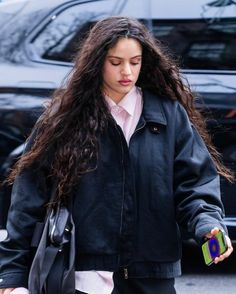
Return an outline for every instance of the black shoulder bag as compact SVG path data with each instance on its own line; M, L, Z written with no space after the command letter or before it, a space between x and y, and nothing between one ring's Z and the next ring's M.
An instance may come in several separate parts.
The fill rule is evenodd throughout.
M72 217L72 198L68 206L68 207L59 203L54 207L49 207L46 218L44 223L38 223L32 240L32 247L38 247L34 256L30 270L28 284L29 294L50 294L54 293L61 294L70 294L75 293L75 272L74 268L75 250L75 232L74 223Z

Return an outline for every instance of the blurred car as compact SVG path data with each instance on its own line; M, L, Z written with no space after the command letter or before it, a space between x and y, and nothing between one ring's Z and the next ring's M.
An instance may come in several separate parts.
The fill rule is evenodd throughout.
M183 69L183 75L187 77L192 89L198 93L197 106L208 115L207 125L217 147L223 158L224 163L234 171L236 170L236 41L236 7L233 1L220 1L200 0L196 1L182 0L91 0L83 1L79 0L71 1L58 0L42 1L32 1L21 0L0 3L0 157L0 180L4 179L18 156L22 153L24 143L26 138L43 109L43 105L49 98L51 94L62 82L71 70L73 57L84 35L97 20L112 15L125 15L140 19L166 46L170 47ZM222 198L225 206L226 214L225 220L232 238L236 241L236 186L228 183L222 178ZM0 228L5 228L7 212L9 207L11 187L3 185L0 190Z

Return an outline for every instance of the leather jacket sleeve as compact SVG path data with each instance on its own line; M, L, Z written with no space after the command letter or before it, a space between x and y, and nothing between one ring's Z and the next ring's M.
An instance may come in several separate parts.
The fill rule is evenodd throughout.
M224 211L220 195L220 188L219 177L213 161L203 140L189 120L185 110L181 105L177 105L176 124L176 142L174 166L174 183L176 212L177 220L180 225L195 237L196 241L201 243L205 234L211 231L212 228L217 227L222 230L227 232L226 226L223 223Z
M10 209L8 214L7 229L8 235L7 239L0 243L0 288L17 287L27 287L28 276L30 261L30 248L31 240L35 225L36 222L43 219L46 210L45 207L45 202L47 201L46 182L46 177L43 170L33 165L30 169L29 167L19 174L15 180L12 191ZM34 140L35 134L33 134L27 144L25 151L29 150Z

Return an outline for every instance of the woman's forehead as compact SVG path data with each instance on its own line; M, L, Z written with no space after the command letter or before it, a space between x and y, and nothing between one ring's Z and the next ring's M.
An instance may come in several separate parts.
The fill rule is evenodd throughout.
M113 47L108 50L108 56L113 56L122 58L123 55L127 55L138 56L142 54L142 47L140 43L140 42L133 38L120 38Z

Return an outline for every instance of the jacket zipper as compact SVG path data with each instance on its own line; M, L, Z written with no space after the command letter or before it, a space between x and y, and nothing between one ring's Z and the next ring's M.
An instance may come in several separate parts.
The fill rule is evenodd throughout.
M146 123L145 121L140 127L135 130L130 139L131 142L131 139L135 134L136 133L143 128L145 128L143 127L147 124ZM127 280L129 276L128 273L128 269L126 268L122 269L124 270L124 279L126 279Z
M125 176L124 159L124 149L122 140L122 136L119 129L119 127L117 124L115 125L118 132L120 138L120 142L122 154L122 162L123 180L122 178L123 182L122 192L123 196L122 194L123 197L122 202L121 219L120 230L120 235L121 237L122 228L123 220L122 222L123 215L124 199L125 182Z
M122 230L122 226L123 222L122 217L123 219L123 215L124 197L125 177L124 160L124 151L122 139L122 136L119 129L119 126L115 123L116 128L119 134L121 146L122 155L122 159L123 177L123 192L122 190L123 196L122 204L121 219L120 231L120 235L121 237ZM130 139L131 141L131 139L135 133L136 133L143 128L146 124L146 122L144 122L139 128L135 130ZM128 269L126 268L124 268L124 278L127 279L128 279Z
M131 142L132 137L139 131L145 127L146 123L147 122L143 122L143 123L140 127L136 129L132 135L131 134L130 140Z

